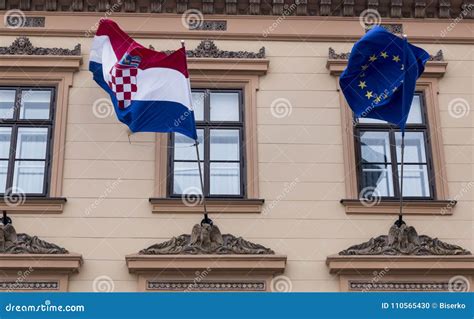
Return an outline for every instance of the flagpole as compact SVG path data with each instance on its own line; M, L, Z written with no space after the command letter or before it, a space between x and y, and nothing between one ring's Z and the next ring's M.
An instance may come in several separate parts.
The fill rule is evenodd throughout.
M195 145L197 160L198 168L200 180L201 191L202 197L202 201L204 213L204 218L201 222L201 224L205 223L211 225L212 225L212 221L208 216L206 198L204 190L204 183L201 165L200 160L199 147L198 137L197 139L196 137L194 147ZM189 92L191 105L191 109L193 109L192 104L192 99L191 90L189 86ZM185 47L185 41L181 39L181 43L183 50Z

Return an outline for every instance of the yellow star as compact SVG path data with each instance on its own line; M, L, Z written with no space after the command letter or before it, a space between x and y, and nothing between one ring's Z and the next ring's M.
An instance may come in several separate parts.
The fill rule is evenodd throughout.
M362 70L366 70L368 67L367 63L366 65L362 65Z
M375 54L373 55L369 58L370 61L373 62L377 60L377 58Z
M363 89L367 86L365 81L360 81L359 85L358 86L362 89Z
M375 101L375 102L377 105L380 101L381 103L381 99L382 100L380 96L377 96L374 101Z
M380 54L383 58L387 58L388 56L389 55L385 52L381 52Z
M400 57L397 55L398 56L393 56L393 61L398 62L400 61Z
M373 92L371 91L367 91L366 95L365 95L368 99L372 98L373 94Z

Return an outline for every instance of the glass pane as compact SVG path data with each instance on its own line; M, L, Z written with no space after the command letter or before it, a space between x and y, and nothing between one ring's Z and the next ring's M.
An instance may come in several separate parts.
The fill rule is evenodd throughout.
M422 124L423 122L422 114L421 109L421 96L419 95L415 95L413 99L410 111L408 116L407 123L414 124Z
M192 92L193 107L196 121L203 121L204 119L204 101L205 93L203 92Z
M239 93L210 93L210 121L239 121Z
M224 130L212 129L210 132L210 160L232 160L239 161L239 151L240 147L239 143L240 137L239 130Z
M0 193L5 193L6 185L7 174L8 166L8 161L0 161Z
M240 195L240 163L210 163L210 191L211 195Z
M202 194L198 167L196 162L174 162L174 175L173 194ZM203 166L201 162L201 167L203 170Z
M13 130L9 127L0 127L0 158L4 159L8 159L9 158L10 150L11 130Z
M366 131L361 133L360 141L361 147L362 163L371 163L375 162L382 163L390 162L390 145L389 136L388 132L370 132Z
M359 123L370 124L387 124L388 122L381 120L369 118L362 117L357 119Z
M27 128L23 127L18 129L18 136L16 152L16 159L46 159L46 149L48 132L48 128Z
M407 197L430 197L430 191L428 175L428 170L426 165L404 165L404 175L403 196ZM401 174L401 165L398 165L399 175ZM401 175L398 179L401 180Z
M51 91L47 90L43 91L37 90L29 90L27 91L22 91L21 100L20 119L49 119L49 112L51 100Z
M15 101L15 95L16 91L14 90L0 90L0 118L6 119L10 119L13 118L14 109Z
M361 197L371 196L372 195L377 197L384 196L382 197L394 196L392 168L391 165L375 164L367 164L363 165Z
M424 139L424 132L405 132L405 138L404 161L406 163L426 163L426 155ZM397 148L397 162L401 164L401 133L397 132L395 135Z
M174 134L174 141L175 145L174 150L174 156L175 160L192 160L196 161L197 159L196 154L196 150L194 145L195 141L186 136L179 134ZM203 138L204 130L197 130L199 146L198 144L200 159L203 160L203 150L204 146L203 142Z
M45 167L45 161L16 161L15 164L13 183L12 190L16 193L23 193L27 194L32 193L43 193L43 187Z

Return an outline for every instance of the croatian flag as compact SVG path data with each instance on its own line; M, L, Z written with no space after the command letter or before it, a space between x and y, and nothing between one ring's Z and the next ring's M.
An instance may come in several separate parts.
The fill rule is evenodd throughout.
M129 127L132 132L179 132L195 140L197 139L194 114L191 105L191 95L189 77L184 47L168 55L164 53L148 49L136 42L123 31L112 20L102 19L92 45L89 69L93 74L94 79L111 97L118 119Z

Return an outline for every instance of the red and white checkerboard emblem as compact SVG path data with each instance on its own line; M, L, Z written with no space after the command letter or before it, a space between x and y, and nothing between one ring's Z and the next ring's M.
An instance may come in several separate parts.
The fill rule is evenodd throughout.
M108 84L111 89L116 95L117 100L119 108L123 109L128 107L130 105L134 95L137 91L137 77L138 69L133 67L128 66L124 66L117 63L112 68L110 72L111 80Z

